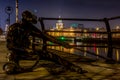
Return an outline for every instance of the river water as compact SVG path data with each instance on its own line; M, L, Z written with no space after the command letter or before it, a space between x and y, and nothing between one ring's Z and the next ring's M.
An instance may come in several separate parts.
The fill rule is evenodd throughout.
M67 52L71 54L73 54L85 56L97 59L104 59L100 57L99 56L99 55L105 58L107 58L107 54L109 54L108 51L108 47L99 47L102 46L106 46L107 44L84 44L84 46L83 45L83 43L79 42L78 41L77 46L80 46L78 47L77 47L69 49L65 48L61 46L50 46L50 48L58 50L65 52ZM120 46L118 45L114 45L112 49L113 50L112 53L113 54L112 58L117 61L120 61L120 47L119 49ZM88 46L86 47L84 47L86 45ZM90 54L91 53L93 54ZM94 54L96 55L93 55Z

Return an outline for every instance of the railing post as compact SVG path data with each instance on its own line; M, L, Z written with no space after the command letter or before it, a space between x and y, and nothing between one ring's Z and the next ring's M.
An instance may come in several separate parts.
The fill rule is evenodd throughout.
M45 33L45 28L44 23L42 18L39 18L39 19L41 26L42 32ZM43 39L43 45L42 50L47 51L47 40L45 39Z
M106 18L104 18L104 21L106 26L108 37L108 50L107 57L111 59L112 59L113 55L112 40L112 36L110 27L109 22L110 21Z
M42 32L44 32L45 28L44 23L42 17L41 18L40 16L39 21L41 25Z

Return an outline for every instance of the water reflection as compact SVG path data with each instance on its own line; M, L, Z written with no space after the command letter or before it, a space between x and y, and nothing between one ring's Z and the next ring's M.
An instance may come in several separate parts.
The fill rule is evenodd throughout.
M119 52L120 51L116 50L116 60L119 61Z
M87 56L87 52L84 52L84 56ZM84 50L87 50L87 47L84 47Z
M98 56L97 55L102 55L100 56L107 57L108 52L108 48L106 46L105 48L101 47L96 47L99 45L97 44L90 44L94 46L90 47L76 47L82 50L84 50L84 52L83 52L79 50L73 49L75 48L69 49L65 48L61 46L48 46L48 48L49 48L61 51L71 53L69 54L73 54L85 56L97 59L103 59ZM119 61L120 61L120 49L114 49L113 47L113 59ZM96 56L90 54L85 51L93 52L92 53L96 54L96 55ZM77 43L77 45L83 45L82 43ZM106 44L99 44L103 46ZM88 45L89 44L84 44L84 45ZM71 45L73 45L72 43Z
M48 46L48 48L56 50L65 52L69 53L74 54L75 51L73 50L76 50L72 48L70 49L65 48L62 46Z

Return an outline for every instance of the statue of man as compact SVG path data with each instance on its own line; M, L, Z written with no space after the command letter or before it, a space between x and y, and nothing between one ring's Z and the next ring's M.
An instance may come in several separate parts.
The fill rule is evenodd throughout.
M32 25L37 23L37 17L30 12L28 11L24 11L22 14L22 21L17 23L12 24L8 29L7 35L6 39L7 37L7 47L8 49L11 53L9 59L10 61L14 61L15 63L19 65L18 63L19 61L19 56L27 54L30 46L30 42L29 37L32 36L36 37L41 38L47 41L51 41L51 42L59 44L67 48L70 48L69 44L58 41L58 40L51 36L46 33L41 32L41 30L39 30L36 26ZM75 71L76 69L74 68L78 68L78 69L77 70L81 73L83 72L82 68L79 68L78 67L66 60L65 60L59 56L53 53L48 51L40 50L36 51L35 49L35 51L39 54L40 58L53 61L66 67L67 68L68 68Z

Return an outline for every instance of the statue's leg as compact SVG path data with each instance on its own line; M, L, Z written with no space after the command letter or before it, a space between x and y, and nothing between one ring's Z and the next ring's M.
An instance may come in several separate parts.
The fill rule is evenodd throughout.
M65 67L66 69L80 73L86 73L88 71L83 70L81 67L76 65L69 61L65 59L61 56L54 53L55 52L50 52L46 51L45 53L43 52L44 53L40 52L40 54L41 58L47 60L52 61Z

